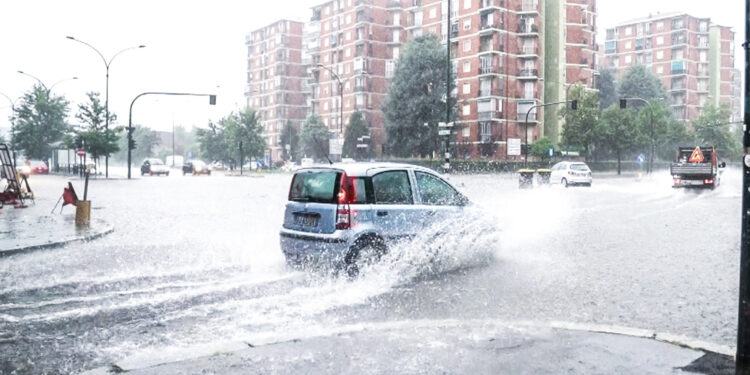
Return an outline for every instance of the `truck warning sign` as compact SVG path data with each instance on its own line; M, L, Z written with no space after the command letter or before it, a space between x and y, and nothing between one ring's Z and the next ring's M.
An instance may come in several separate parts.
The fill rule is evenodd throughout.
M689 162L694 163L700 163L704 162L704 156L700 149L700 147L696 147L692 153L689 159Z

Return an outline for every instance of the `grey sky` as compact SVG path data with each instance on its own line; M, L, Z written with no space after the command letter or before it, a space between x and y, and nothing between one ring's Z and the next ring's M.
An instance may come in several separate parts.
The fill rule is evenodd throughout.
M118 115L118 123L127 124L129 102L139 93L145 91L167 91L217 93L219 97L217 107L209 107L207 98L147 97L138 100L134 108L132 121L160 130L170 130L173 122L187 126L204 126L209 118L215 120L244 105L244 91L246 71L246 50L243 39L247 33L281 18L304 20L309 19L309 8L322 2L317 0L239 1L220 0L208 1L175 1L27 0L4 2L0 19L0 37L2 52L0 63L0 91L14 99L20 96L35 83L32 78L18 74L16 70L23 70L39 78L49 86L62 79L78 75L79 80L58 83L53 90L56 94L64 94L75 106L84 101L86 91L99 91L104 98L105 84L105 68L101 59L94 51L83 45L66 39L65 35L71 35L96 47L108 58L122 49L144 43L148 48L125 52L113 61L110 71L110 109ZM598 0L600 30L626 20L658 12L684 11L697 16L710 17L717 23L734 27L738 46L744 34L744 7L741 1L721 0L708 1L696 0L632 0L628 1ZM10 111L6 98L0 98L0 127L7 127ZM739 67L743 56L736 56Z

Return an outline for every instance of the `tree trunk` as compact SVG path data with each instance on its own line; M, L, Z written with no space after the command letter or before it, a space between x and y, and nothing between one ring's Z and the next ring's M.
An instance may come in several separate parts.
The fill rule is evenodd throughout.
M618 177L621 173L621 152L618 148L617 153L617 171Z

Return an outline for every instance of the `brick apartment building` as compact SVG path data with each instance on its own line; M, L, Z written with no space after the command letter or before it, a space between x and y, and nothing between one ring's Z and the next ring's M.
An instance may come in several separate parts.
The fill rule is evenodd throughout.
M299 60L290 61L292 65L303 64L304 74L294 75L294 84L299 81L303 96L295 96L294 109L301 103L308 108L307 114L316 114L329 128L334 139L341 137L352 113L361 111L370 126L376 153L380 155L386 134L381 108L398 58L406 42L426 33L436 34L446 44L450 30L452 65L456 77L454 95L457 99L455 149L459 157L519 158L517 147L513 147L509 156L508 139L517 146L527 140L531 143L546 135L558 142L560 125L556 114L559 107L549 108L545 117L543 108L533 109L525 123L527 110L534 105L552 101L564 101L570 84L579 83L595 88L596 64L595 26L596 16L595 0L454 0L451 4L451 26L447 25L448 2L444 0L332 0L313 7L311 20L304 26L304 49ZM263 71L264 63L251 47L274 36L261 31L269 27L250 33L249 58L249 82L256 71ZM256 97L274 97L279 88L272 86L271 92L261 95L254 91L248 91L249 104L257 108ZM293 23L288 40L297 40L299 25ZM271 139L280 128L267 124L266 129ZM277 116L267 104L259 108ZM278 117L268 117L266 121L278 123ZM544 34L547 27L555 32ZM339 93L339 80L344 90ZM339 119L343 111L343 125Z
M280 139L283 128L289 123L298 128L304 123L308 112L304 90L306 75L306 66L302 65L303 43L303 23L286 20L281 20L249 33L246 37L246 45L248 50L247 67L247 83L245 93L247 105L258 111L268 146L266 154L272 160L282 160L283 147L290 142Z
M732 101L732 88L735 78L733 73L734 61L734 33L730 28L712 24L709 18L697 18L681 12L659 14L626 22L606 31L604 50L605 54L605 67L614 68L618 78L623 76L628 67L638 64L647 65L655 75L661 79L667 91L669 103L674 116L684 121L694 120L699 116L701 108L709 102L728 104L734 113L740 109L734 108L738 103Z

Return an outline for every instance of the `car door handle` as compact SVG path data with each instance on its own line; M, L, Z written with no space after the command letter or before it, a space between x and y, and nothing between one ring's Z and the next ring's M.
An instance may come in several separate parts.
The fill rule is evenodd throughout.
M387 216L388 214L388 212L386 211L377 211L377 216Z

